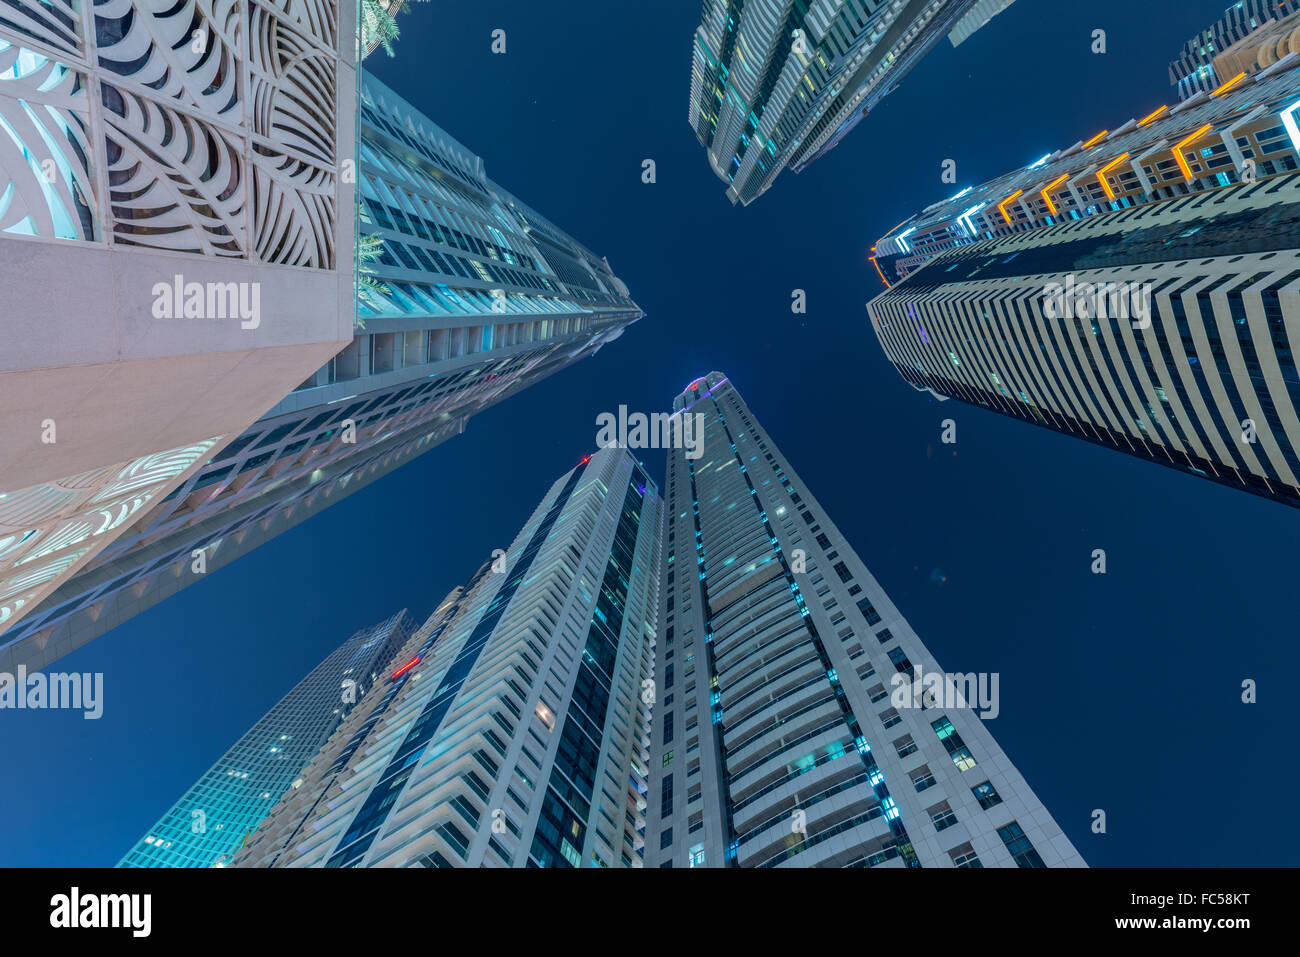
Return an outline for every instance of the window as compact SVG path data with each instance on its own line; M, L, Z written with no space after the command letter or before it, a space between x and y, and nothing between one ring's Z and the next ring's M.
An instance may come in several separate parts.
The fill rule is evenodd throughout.
M892 632L887 628L876 634L876 636L880 644L883 645L887 643L893 639Z
M927 789L937 783L927 764L910 773L910 777L915 788L918 793Z
M899 758L904 758L911 754L916 752L918 747L910 734L893 742Z
M984 868L969 842L947 851L956 868Z
M703 843L699 843L692 846L689 851L689 862L688 866L692 868L699 867L703 867L705 863L705 853Z
M938 737L944 745L956 766L963 772L973 767L977 764L969 748L965 746L963 741L948 718L945 716L931 723Z
M873 625L881 622L881 617L874 608L869 599L861 599L857 604L859 609L865 617L868 624Z
M987 810L1002 802L1002 799L989 780L971 788L973 794L983 809Z
M672 828L670 827L665 829L661 834L660 845L661 850L669 848L671 846L673 839L673 835Z
M910 677L914 675L914 669L910 661L903 650L899 646L888 651L888 656L895 666L897 671L905 674Z
M555 716L552 710L543 703L539 701L535 709L535 714L547 729L549 731L553 731L555 724Z
M998 829L998 833L1017 865L1022 868L1045 868L1046 866L1016 821Z
M945 801L938 805L927 810L928 811L937 831L941 831L957 823L957 819L949 804Z
M841 581L845 583L849 582L853 577L846 564L842 561L837 561L833 566Z

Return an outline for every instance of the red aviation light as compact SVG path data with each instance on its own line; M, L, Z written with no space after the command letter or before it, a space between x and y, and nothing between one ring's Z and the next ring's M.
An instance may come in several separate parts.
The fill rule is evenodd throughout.
M421 657L417 655L391 675L390 680L394 680L396 679L419 663L421 662Z

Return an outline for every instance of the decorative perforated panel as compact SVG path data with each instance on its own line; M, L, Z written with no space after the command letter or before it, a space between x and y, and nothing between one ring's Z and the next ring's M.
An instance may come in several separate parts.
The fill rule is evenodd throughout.
M83 0L0 0L0 233L93 242L324 269L334 269L336 250L339 7L328 0L107 0L90 5Z

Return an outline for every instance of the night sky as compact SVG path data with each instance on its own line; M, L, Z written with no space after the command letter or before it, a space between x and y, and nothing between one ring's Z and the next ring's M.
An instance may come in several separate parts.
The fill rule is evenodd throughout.
M729 374L753 411L945 669L1001 673L1001 713L989 729L1091 866L1300 865L1300 820L1291 807L1300 771L1282 752L1291 709L1286 676L1300 674L1294 622L1296 510L978 409L912 391L884 360L863 305L883 287L865 255L876 238L926 205L1173 101L1166 67L1185 39L1220 16L1226 0L1097 1L1021 0L956 51L944 39L872 116L801 176L787 172L750 208L731 207L687 121L692 42L700 0L433 0L404 18L394 60L376 52L366 66L486 161L487 174L608 260L648 315L600 353L480 416L458 437L58 662L56 670L104 672L105 716L90 722L74 711L0 713L2 865L111 865L278 698L348 635L407 606L421 619L496 548L507 546L551 482L594 447L598 413L663 410L690 380L715 369ZM957 446L939 443L941 419L957 420ZM1244 678L1259 681L1259 704L1240 703ZM791 291L807 290L807 316L791 314ZM1090 573L1092 549L1106 549L1108 574ZM1107 30L1108 53L1089 52L1094 28ZM507 54L489 52L494 28L507 30ZM1107 834L1090 833L1092 810L1107 811ZM956 160L958 184L941 183L941 163ZM641 183L643 159L656 160L658 183ZM661 452L646 461L661 476Z

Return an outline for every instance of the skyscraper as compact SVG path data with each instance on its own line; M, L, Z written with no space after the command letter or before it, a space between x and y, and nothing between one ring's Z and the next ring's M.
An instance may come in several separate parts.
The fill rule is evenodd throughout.
M20 624L0 635L0 670L44 665L464 430L471 416L602 348L642 314L608 264L487 177L483 161L378 81L366 75L360 98L361 140L357 163L365 285L357 308L360 324L350 344L311 375L300 373L271 410L214 454L198 455L200 466L164 500L140 508L130 529Z
M356 633L320 663L224 754L120 861L118 867L223 867L327 740L407 641L416 623L403 611L384 622Z
M90 5L61 0L11 0L0 18L0 447L0 629L10 629L38 606L349 340L355 315L353 266L355 186L339 169L355 148L356 83L354 6L326 0L215 9L120 0ZM66 636L48 635L19 660L38 667L71 648ZM14 658L0 648L0 669L12 669Z
M1289 20L1300 8L1296 0L1241 0L1226 9L1223 15L1209 27L1191 38L1184 44L1178 56L1169 66L1170 82L1176 87L1179 100L1186 100L1203 93L1209 93L1237 74L1239 70L1236 61L1244 50L1257 51L1265 34L1273 36L1272 52L1264 55L1267 61L1261 66L1270 66L1278 57L1276 42L1300 26L1300 21ZM1280 25L1287 20L1283 36L1274 35L1272 28ZM1228 62L1221 60L1225 53L1231 52Z
M991 19L1011 6L1016 0L979 0L958 20L948 35L952 46L957 47L988 23Z
M940 676L937 663L757 422L730 380L714 371L689 385L673 402L674 415L701 416L703 447L697 459L682 449L669 451L660 636L656 665L657 704L650 753L646 867L1083 866L1083 861L977 716L975 692L921 696L925 675Z
M726 195L734 203L748 204L761 195L787 166L797 172L828 151L874 107L946 33L960 24L964 40L997 12L984 0L835 0L705 0L701 24L694 38L689 119L716 175L728 184ZM963 20L977 5L981 11Z
M375 689L236 859L237 866L478 866L555 867L640 866L650 697L646 692L654 649L660 515L657 489L628 452L610 447L594 453L554 483L513 543L479 572L454 603L441 607L411 639L389 681Z
M1300 137L1294 114L1300 107L1300 58L1229 83L1217 94L1159 110L924 210L875 245L875 258L889 289L867 304L873 327L889 359L907 383L945 398L955 398L1291 505L1300 505L1300 376L1292 352L1300 321Z

